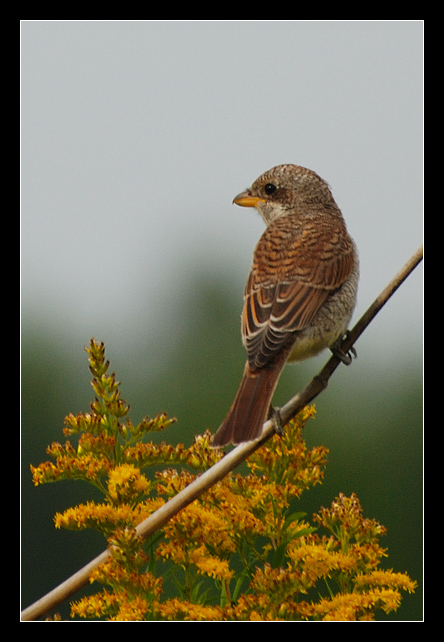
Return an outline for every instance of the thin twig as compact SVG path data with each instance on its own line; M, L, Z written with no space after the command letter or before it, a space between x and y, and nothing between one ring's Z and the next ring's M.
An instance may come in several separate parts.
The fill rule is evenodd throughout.
M271 438L275 431L274 420L268 420L264 425L264 432L259 440L239 445L203 474L198 477L183 490L135 528L141 538L145 539L161 528L175 515L244 461L258 448ZM109 551L105 550L71 577L22 612L22 621L34 620L53 610L70 596L88 583L89 576L94 569L108 559ZM342 342L340 348L345 353L349 352L358 338L389 299L423 258L422 246L375 300ZM325 389L331 376L341 362L339 356L333 355L318 374L280 410L281 421L284 425Z

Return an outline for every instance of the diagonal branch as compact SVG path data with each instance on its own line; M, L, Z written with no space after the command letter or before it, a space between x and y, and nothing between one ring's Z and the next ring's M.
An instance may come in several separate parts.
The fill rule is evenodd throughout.
M183 490L135 528L141 538L145 539L161 528L175 515L244 461L257 449L272 437L275 431L274 420L268 420L264 425L264 430L260 440L240 444L203 474L198 477ZM64 582L22 612L22 621L36 620L54 609L74 593L87 584L90 575L93 570L108 559L110 553L107 549ZM351 350L355 342L394 293L415 268L423 258L422 246L380 294L344 339L340 346L342 352L347 353ZM309 403L326 388L331 376L341 362L339 356L333 355L318 374L279 411L283 425L295 416Z

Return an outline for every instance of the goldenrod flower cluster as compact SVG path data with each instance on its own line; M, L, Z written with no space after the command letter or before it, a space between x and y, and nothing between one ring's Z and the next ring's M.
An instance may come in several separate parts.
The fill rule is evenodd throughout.
M134 527L194 480L193 470L205 470L223 455L209 448L209 432L196 438L191 448L146 442L149 432L165 429L172 421L163 414L133 426L127 416L128 406L122 401L114 375L108 375L103 346L92 341L88 351L96 396L89 413L66 417L65 435L78 436L77 446L53 444L47 449L55 463L49 462L31 468L35 484L68 479L84 479L103 491L104 501L82 504L55 515L55 526L78 530L93 528L105 533L111 557L91 574L91 582L103 587L96 593L71 604L72 617L114 621L224 621L373 620L379 609L389 614L400 606L401 590L412 592L417 584L405 574L382 569L380 564L387 551L378 544L385 527L363 516L358 497L338 496L328 508L323 508L310 521L297 503L303 491L322 481L327 452L322 446L307 450L301 431L315 410L308 407L286 427L283 437L276 436L247 460L248 473L229 475L184 509L144 543L137 535ZM149 477L147 467L160 464L166 468Z

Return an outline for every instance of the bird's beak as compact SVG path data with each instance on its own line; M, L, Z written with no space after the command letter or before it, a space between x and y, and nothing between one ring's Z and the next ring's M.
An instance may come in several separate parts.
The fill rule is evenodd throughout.
M234 203L240 206L249 207L256 207L261 202L265 202L265 200L255 196L251 195L250 191L247 190L237 195L233 200L233 204Z

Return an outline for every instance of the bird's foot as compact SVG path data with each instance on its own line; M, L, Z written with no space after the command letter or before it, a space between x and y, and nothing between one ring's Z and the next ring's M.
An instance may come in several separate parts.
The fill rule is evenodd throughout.
M346 331L343 336L336 341L331 348L333 355L340 359L343 364L349 366L352 362L353 358L357 358L357 353L354 347L352 347L346 352L342 351L341 345L348 337L350 333Z
M274 429L276 434L280 436L284 436L284 429L282 425L280 413L280 409L270 406L268 417L273 423Z

